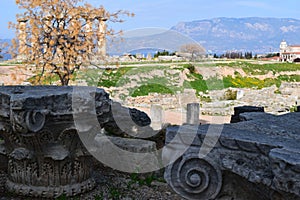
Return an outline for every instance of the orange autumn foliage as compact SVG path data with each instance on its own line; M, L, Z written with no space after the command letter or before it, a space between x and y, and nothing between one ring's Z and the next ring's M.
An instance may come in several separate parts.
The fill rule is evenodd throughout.
M106 31L104 36L101 29L100 23L104 21L119 22L123 22L119 18L120 15L124 15L133 16L133 14L121 10L114 13L109 13L101 6L96 8L89 4L83 2L83 0L16 0L16 4L25 12L17 15L17 24L10 23L10 27L16 30L16 34L17 40L13 40L13 44L17 50L18 54L24 55L25 60L24 62L31 66L33 65L38 69L39 79L52 73L56 74L59 78L62 85L68 85L69 81L74 73L81 68L84 63L88 63L91 57L96 55L98 47L96 44L100 37L108 37L117 33L111 29Z

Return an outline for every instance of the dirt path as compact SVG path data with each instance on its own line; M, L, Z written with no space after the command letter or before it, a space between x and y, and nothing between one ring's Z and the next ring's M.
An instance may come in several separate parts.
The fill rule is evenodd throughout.
M25 68L26 67L18 66L0 66L0 85L19 85L25 82L26 82L27 79L33 76L33 73Z
M177 111L172 111L168 110L163 112L163 116L164 120L162 121L165 123L169 123L175 125L180 125L186 122L186 113ZM230 120L231 116L216 116L200 115L199 118L199 123L204 124L219 124L230 123ZM146 113L150 116L150 110L149 108L145 108L137 107L135 108L145 112Z

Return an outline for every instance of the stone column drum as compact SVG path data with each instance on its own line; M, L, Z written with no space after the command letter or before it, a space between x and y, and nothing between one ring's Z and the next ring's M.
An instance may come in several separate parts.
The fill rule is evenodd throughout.
M106 42L107 28L106 23L107 19L105 18L99 20L99 27L98 40L97 45L98 51L98 55L105 57L106 55Z
M73 118L74 112L84 112L85 105L90 97L81 96L82 107L75 110L72 106L72 94L75 87L49 86L4 86L0 88L0 137L4 139L8 164L8 174L7 189L12 192L18 195L42 198L55 198L62 195L73 196L93 189L95 184L91 176L92 166L91 156L82 143L79 137ZM110 102L108 94L103 89L95 89L94 96L96 113L98 118L106 120L105 114L110 112ZM101 120L99 122L101 126Z

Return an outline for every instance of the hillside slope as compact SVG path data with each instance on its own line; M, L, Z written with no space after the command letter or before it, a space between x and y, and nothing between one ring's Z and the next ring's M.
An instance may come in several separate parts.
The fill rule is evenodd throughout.
M219 18L200 20L188 22L181 22L170 29L176 31L177 31L194 39L204 46L207 50L211 50L213 52L222 52L228 50L234 50L262 52L278 51L280 42L284 39L291 44L296 44L300 43L300 39L297 34L300 29L300 20L288 18L262 18L254 17L252 18Z

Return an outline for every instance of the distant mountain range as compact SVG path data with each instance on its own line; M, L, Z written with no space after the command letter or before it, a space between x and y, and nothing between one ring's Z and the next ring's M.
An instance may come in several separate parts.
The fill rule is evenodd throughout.
M111 42L109 40L108 51L109 54L114 54L121 55L124 53L129 53L133 54L138 53L146 54L148 52L152 53L153 52L166 50L170 52L178 51L181 46L188 43L193 43L194 41L193 39L180 33L177 31L165 29L157 28L144 28L142 29L138 29L125 32L124 33L121 40L116 40L116 39Z
M252 51L258 53L274 52L279 51L279 45L282 40L286 40L290 44L300 44L300 20L289 18L263 18L253 17L251 18L219 18L200 20L188 22L181 22L170 29L176 31L177 31L192 38L198 42L209 51L216 53L224 52L228 50L247 51Z
M108 52L114 52L118 51L119 54L146 49L165 49L171 51L178 51L181 45L188 43L196 42L200 44L210 53L215 53L220 54L229 51L241 51L243 52L250 51L254 53L261 53L278 52L280 43L282 40L286 40L290 44L300 44L300 20L289 18L263 18L253 17L251 18L221 18L207 19L188 22L181 22L167 30L151 28L133 30L123 36L124 40L117 45L115 44L111 45Z
M128 53L145 52L145 48L148 52L149 48L152 52L163 49L170 51L178 51L183 44L197 42L203 46L209 53L215 53L220 54L229 51L243 51L241 52L251 51L254 53L259 53L278 52L280 43L282 40L286 40L290 44L300 44L300 20L289 18L264 18L253 17L249 18L221 18L207 19L188 22L180 22L169 29L149 28L141 29L125 32L122 40L114 39L112 43L108 42L107 51L110 55L116 54L121 55L124 53ZM7 58L8 54L4 56Z

